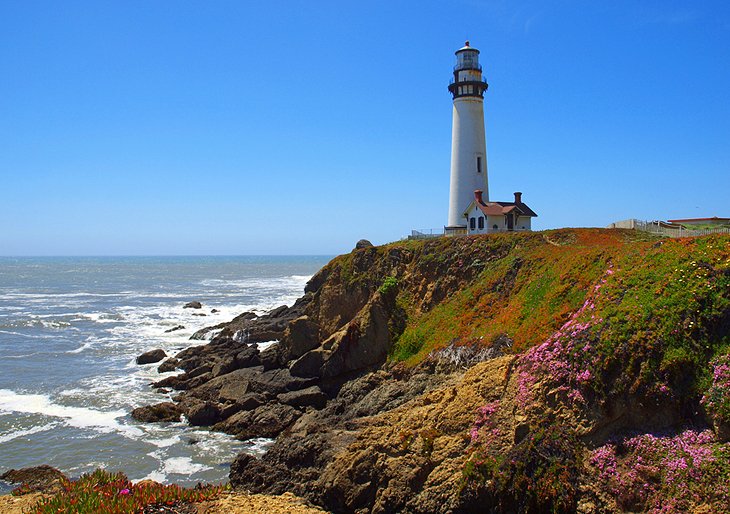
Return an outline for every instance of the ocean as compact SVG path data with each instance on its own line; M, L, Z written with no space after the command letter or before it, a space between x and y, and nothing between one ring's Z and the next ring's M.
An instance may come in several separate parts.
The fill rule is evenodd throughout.
M188 339L198 329L227 321L245 311L263 312L283 304L291 305L302 293L307 280L330 259L326 257L110 257L0 258L0 473L9 469L48 464L74 477L99 467L123 471L133 480L148 479L185 485L226 481L231 460L240 452L262 453L270 441L263 439L238 441L229 436L182 423L146 424L135 422L129 414L136 407L168 400L175 392L166 395L155 392L149 384L171 374L158 374L156 364L138 366L134 358L146 351L162 347L170 356L187 347L206 343ZM203 309L182 309L188 301L201 301ZM0 482L0 493L7 492L9 486ZM185 329L165 331L182 324Z

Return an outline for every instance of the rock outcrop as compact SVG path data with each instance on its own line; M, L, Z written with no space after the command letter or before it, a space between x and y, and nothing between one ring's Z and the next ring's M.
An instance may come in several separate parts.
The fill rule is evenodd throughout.
M164 350L160 349L156 349L144 353L140 355L136 358L136 363L140 365L149 364L158 362L162 360L167 356Z
M58 492L62 489L62 480L65 479L65 475L57 469L47 465L36 466L38 467L23 468L18 470L12 469L0 475L0 479L10 483L25 485L25 492L41 492L51 494Z
M697 378L725 365L717 360L726 347L730 314L730 238L714 237L707 241L661 241L629 231L566 230L550 232L439 239L374 247L365 245L335 259L312 277L299 301L261 316L246 312L231 322L204 330L194 337L212 337L209 344L187 349L174 357L183 374L161 380L154 386L178 389L177 406L192 423L210 426L242 438L271 437L277 440L261 459L241 454L230 468L233 486L274 495L292 491L334 512L586 512L645 509L663 502L670 488L665 475L642 476L648 492L636 492L631 477L606 475L608 469L620 473L630 457L630 445L613 447L631 434L664 433L677 438L688 426L702 434L687 437L680 446L705 445L697 455L728 455L718 401L730 401L717 377L713 397L701 404ZM723 473L724 456L681 476L689 484L700 476ZM705 491L702 502L714 509L726 500ZM687 511L699 505L690 495L676 500ZM634 496L615 495L619 482ZM261 352L256 343L279 341ZM654 469L665 470L668 464L658 460Z
M134 419L143 422L179 422L181 417L182 412L176 404L171 402L163 402L156 404L137 408L133 410L131 414Z

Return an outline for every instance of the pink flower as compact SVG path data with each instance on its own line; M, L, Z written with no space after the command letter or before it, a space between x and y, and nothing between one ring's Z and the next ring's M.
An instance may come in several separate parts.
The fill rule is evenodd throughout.
M127 488L123 489L122 488L119 492L119 495L128 495L130 494L130 490Z

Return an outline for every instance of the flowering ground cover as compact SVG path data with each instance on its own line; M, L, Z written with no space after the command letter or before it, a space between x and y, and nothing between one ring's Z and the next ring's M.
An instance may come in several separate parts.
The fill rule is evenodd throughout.
M508 337L517 356L514 372L518 387L513 407L493 401L478 409L470 432L464 472L465 487L481 487L502 512L571 512L577 507L579 476L588 477L623 511L684 512L703 506L716 513L730 505L730 395L730 237L721 235L675 240L632 238L625 233L605 230L561 230L512 238L464 238L442 257L444 273L466 273L474 261L481 264L475 279L427 312L411 316L390 357L414 366L435 350L450 345L489 345L498 337ZM613 440L595 445L595 435L581 436L571 427L540 415L567 409L575 419L599 426L615 416ZM529 432L513 439L496 420L502 408L532 416ZM664 431L663 435L652 434L652 426Z
M676 513L689 512L695 507L702 505L714 512L724 512L730 505L730 445L718 443L712 431L687 430L676 435L659 436L645 434L627 438L615 443L610 443L591 451L590 463L598 472L598 482L603 490L615 498L617 504L622 510L656 513Z
M174 485L165 485L153 482L131 483L123 473L110 473L103 470L97 470L92 473L83 475L76 481L64 479L61 492L48 499L42 500L30 511L37 514L53 514L61 512L69 514L77 513L82 514L129 514L138 513L151 506L170 507L175 505L199 502L216 498L224 490L224 486L205 486L189 489ZM18 492L22 494L22 485Z

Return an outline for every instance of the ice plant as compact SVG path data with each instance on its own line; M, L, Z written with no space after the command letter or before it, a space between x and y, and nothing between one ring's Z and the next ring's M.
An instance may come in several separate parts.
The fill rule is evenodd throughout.
M62 491L53 497L39 501L32 509L34 514L79 513L120 514L131 514L141 512L148 506L160 505L173 506L171 505L194 503L216 498L224 490L224 486L204 486L188 489L177 486L146 482L141 484L132 484L123 473L112 473L102 470L97 470L92 473L83 475L76 481L63 480Z
M592 315L600 289L606 282L606 278L602 278L593 288L581 307L571 315L565 323L543 343L530 349L521 357L518 367L518 383L517 404L524 409L529 408L536 385L541 378L545 378L559 385L559 390L563 392L571 402L581 404L585 403L582 387L592 379L591 367L594 363L590 352L591 346L587 337L591 328L603 320ZM605 271L606 276L612 276L614 272L610 267Z
M693 505L727 505L730 500L730 485L716 482L717 477L726 476L728 445L718 444L712 432L708 430L700 432L689 430L673 436L658 436L651 434L638 435L616 443L609 443L592 451L590 461L599 476L597 482L604 491L613 497L621 509L647 511L655 514L689 512Z
M730 355L725 355L716 359L711 363L712 369L712 384L701 400L715 420L724 423L730 423Z

